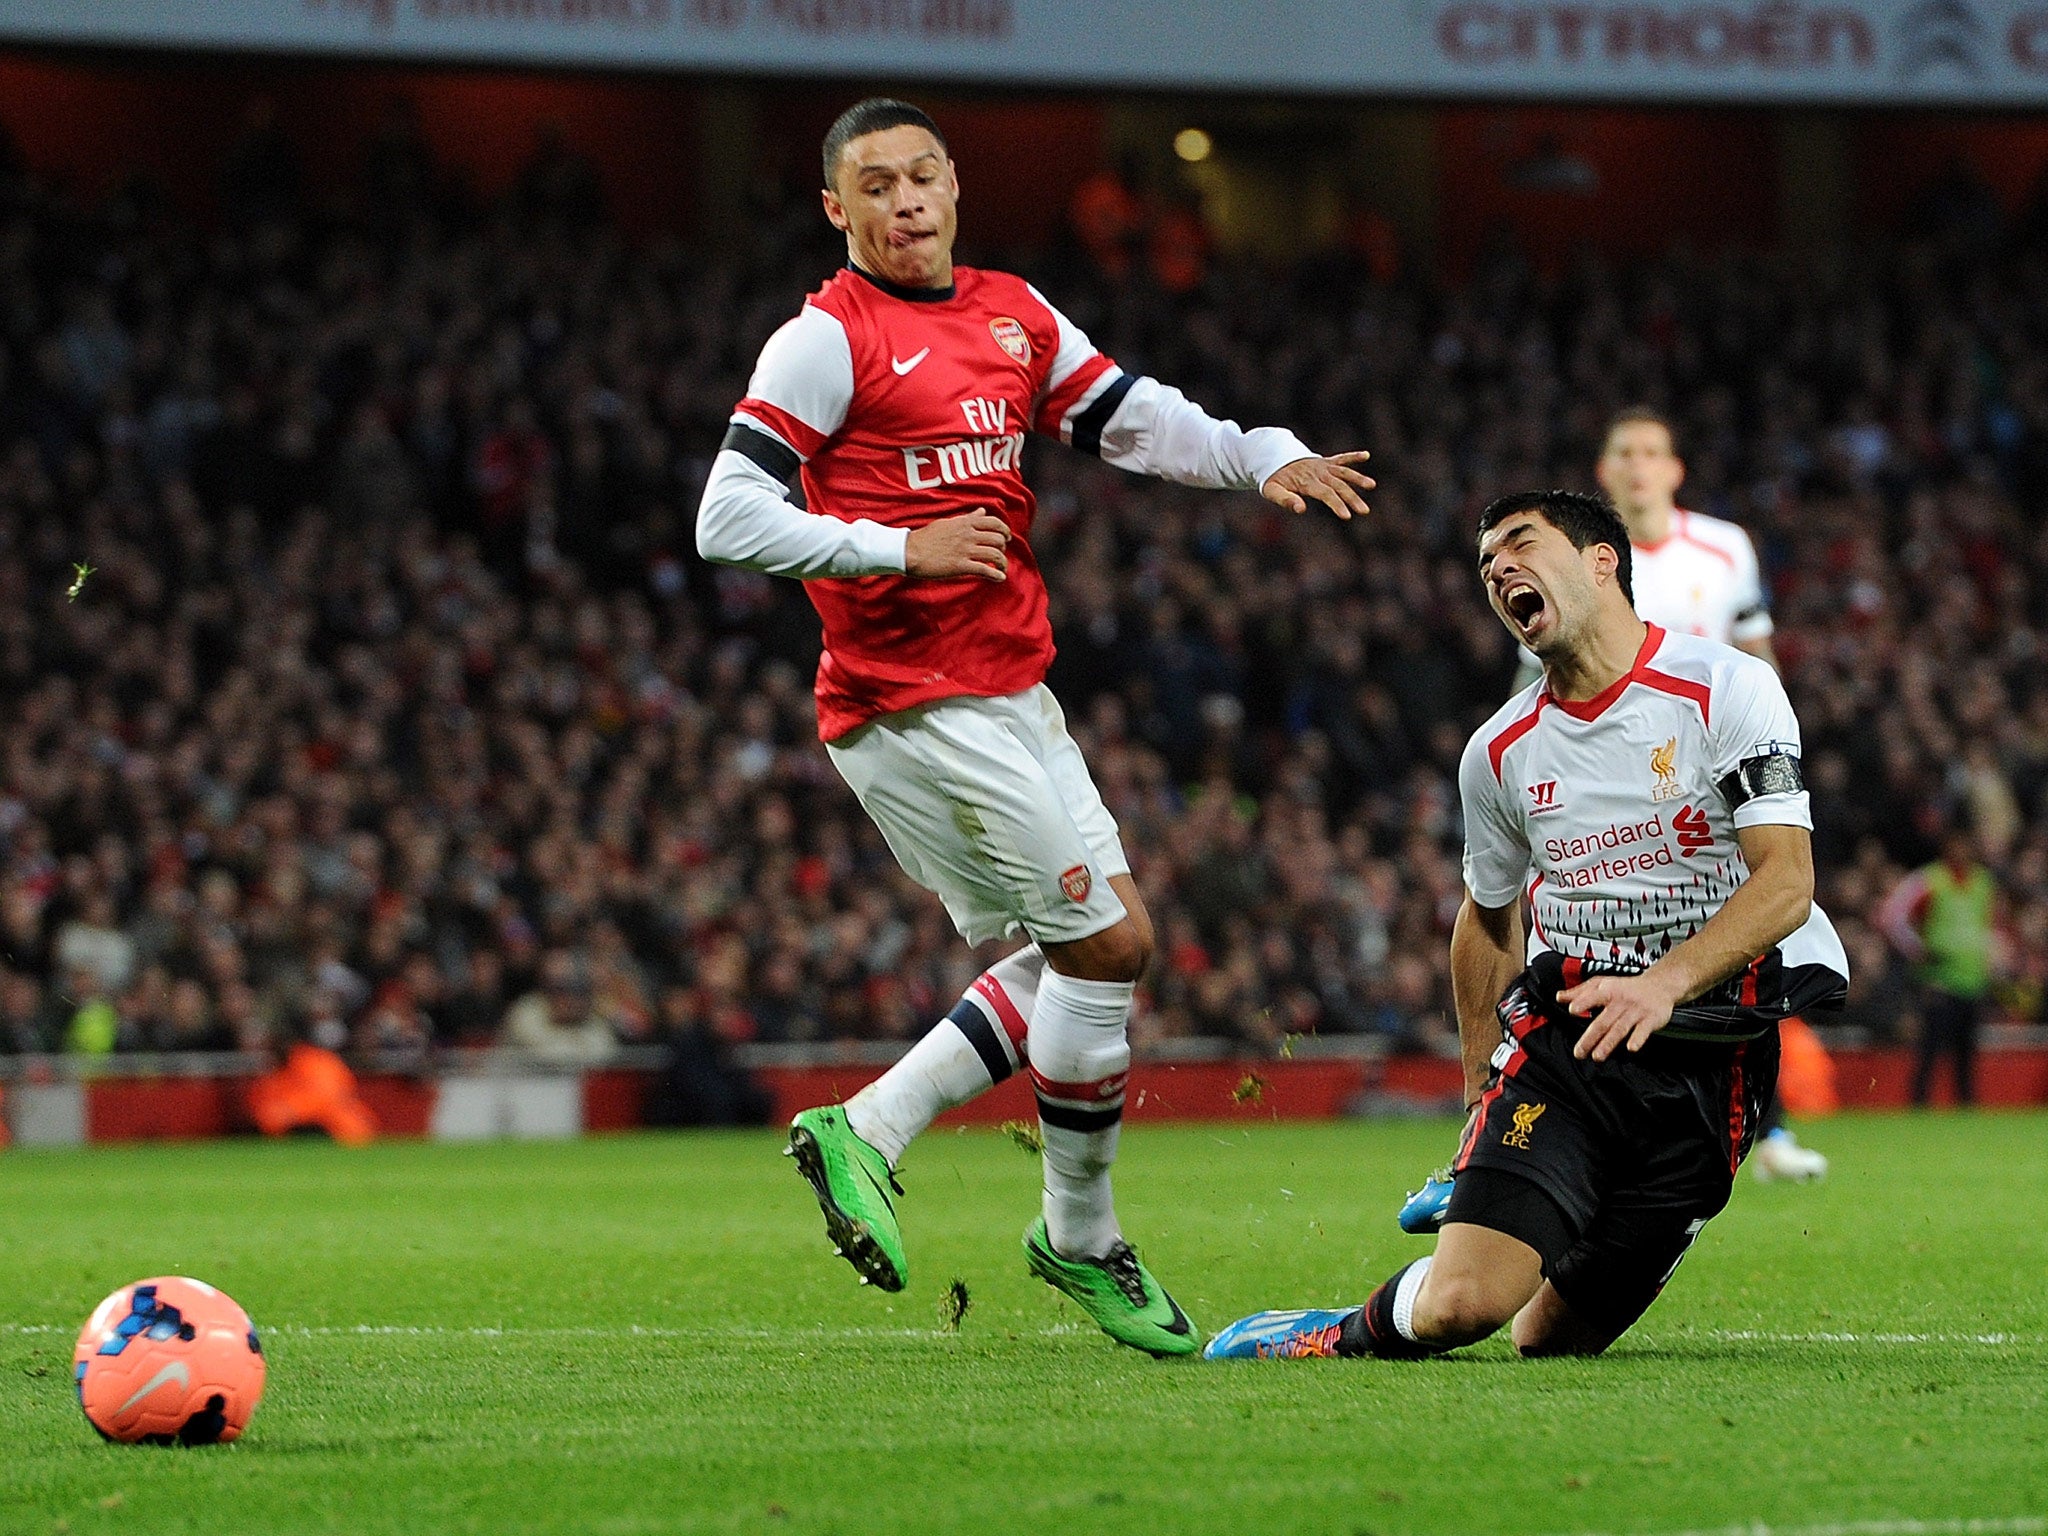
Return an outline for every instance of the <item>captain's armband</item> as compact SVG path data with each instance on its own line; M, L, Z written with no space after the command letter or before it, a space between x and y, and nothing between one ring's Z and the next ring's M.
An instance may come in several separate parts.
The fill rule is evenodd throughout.
M1769 796L1800 793L1804 788L1800 759L1796 753L1782 748L1763 752L1745 759L1718 783L1719 792L1732 810L1754 799Z

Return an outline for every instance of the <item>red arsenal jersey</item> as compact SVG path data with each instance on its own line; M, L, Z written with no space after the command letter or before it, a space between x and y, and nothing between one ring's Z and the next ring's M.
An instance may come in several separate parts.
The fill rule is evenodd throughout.
M1054 653L1044 583L1028 541L1036 503L1021 474L1025 432L1033 430L1090 447L1131 382L1028 283L1012 275L961 267L950 290L906 290L846 268L824 285L766 345L733 420L779 439L800 463L805 500L812 514L913 529L948 516L985 509L1010 525L1007 580L928 581L895 576L813 579L804 584L822 619L824 648L816 685L821 737L832 741L877 716L951 696L1006 696L1042 682Z

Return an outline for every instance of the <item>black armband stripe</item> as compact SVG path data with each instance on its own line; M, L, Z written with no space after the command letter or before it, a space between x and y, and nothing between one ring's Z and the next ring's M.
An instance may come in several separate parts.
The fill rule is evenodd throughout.
M1800 759L1791 753L1774 753L1747 759L1718 783L1719 791L1731 809L1762 796L1799 793L1804 789Z
M800 456L782 441L757 427L741 422L733 422L719 446L739 453L786 485L797 475L802 463Z
M1070 441L1073 448L1094 455L1100 456L1102 432L1136 381L1137 376L1125 373L1109 384L1096 399L1074 417Z

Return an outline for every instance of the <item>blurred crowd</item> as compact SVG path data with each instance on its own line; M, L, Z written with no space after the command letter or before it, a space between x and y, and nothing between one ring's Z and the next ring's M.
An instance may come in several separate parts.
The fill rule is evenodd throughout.
M840 260L808 186L765 192L740 255L618 239L590 169L552 139L506 196L484 202L448 179L397 105L355 188L306 191L289 144L259 124L224 171L220 220L192 225L138 184L87 202L0 164L0 1051L253 1049L297 1039L386 1053L507 1042L567 1061L599 1059L618 1042L906 1038L944 1012L981 964L892 860L817 746L809 684L817 627L797 586L701 564L690 539L696 495L761 341ZM1679 422L1689 505L1747 525L1774 587L1779 651L1805 726L1822 889L1857 969L1849 1020L1883 1038L1901 1027L1901 964L1873 919L1886 894L1964 817L2004 891L1999 1007L2040 1018L2048 967L2048 689L2042 682L2048 539L2024 512L2048 494L2048 260L2029 223L2008 225L1951 187L1908 239L1794 259L1748 256L1532 272L1506 241L1455 285L1402 266L1381 243L1275 271L1220 259L1173 283L1082 238L1013 259L1112 355L1247 423L1286 422L1323 450L1369 446L1380 481L1373 518L1349 525L1128 477L1048 444L1031 461L1061 653L1052 678L1121 826L1161 934L1139 1036L1217 1035L1262 1050L1309 1033L1370 1033L1418 1050L1451 1040L1445 948L1460 888L1455 765L1465 737L1509 691L1514 658L1473 577L1469 530L1479 504L1508 487L1587 483L1604 417L1643 400Z

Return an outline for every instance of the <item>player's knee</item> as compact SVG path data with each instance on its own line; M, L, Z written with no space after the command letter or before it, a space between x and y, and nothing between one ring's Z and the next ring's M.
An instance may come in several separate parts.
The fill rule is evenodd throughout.
M1520 1357L1527 1359L1579 1357L1593 1357L1604 1353L1613 1341L1612 1337L1597 1333L1581 1325L1568 1322L1563 1325L1531 1330L1526 1337L1518 1325L1513 1341Z
M1493 1287L1479 1277L1431 1272L1416 1300L1414 1326L1419 1335L1434 1342L1453 1344L1468 1343L1490 1335L1511 1318L1515 1308L1505 1303Z
M1155 953L1155 935L1149 912L1133 892L1126 892L1127 914L1126 925L1130 928L1142 952L1138 968L1140 977Z
M1511 1337L1521 1358L1594 1357L1604 1352L1616 1335L1595 1327L1563 1301L1552 1287L1548 1287L1515 1317Z
M1142 979L1153 958L1154 948L1149 923L1142 925L1136 920L1127 919L1119 927L1121 933L1117 943L1116 960L1121 972L1117 979L1135 982Z
M1083 979L1114 982L1134 982L1141 979L1151 959L1151 945L1148 936L1127 917L1105 931L1084 939L1063 944L1045 946L1048 962L1057 971Z

